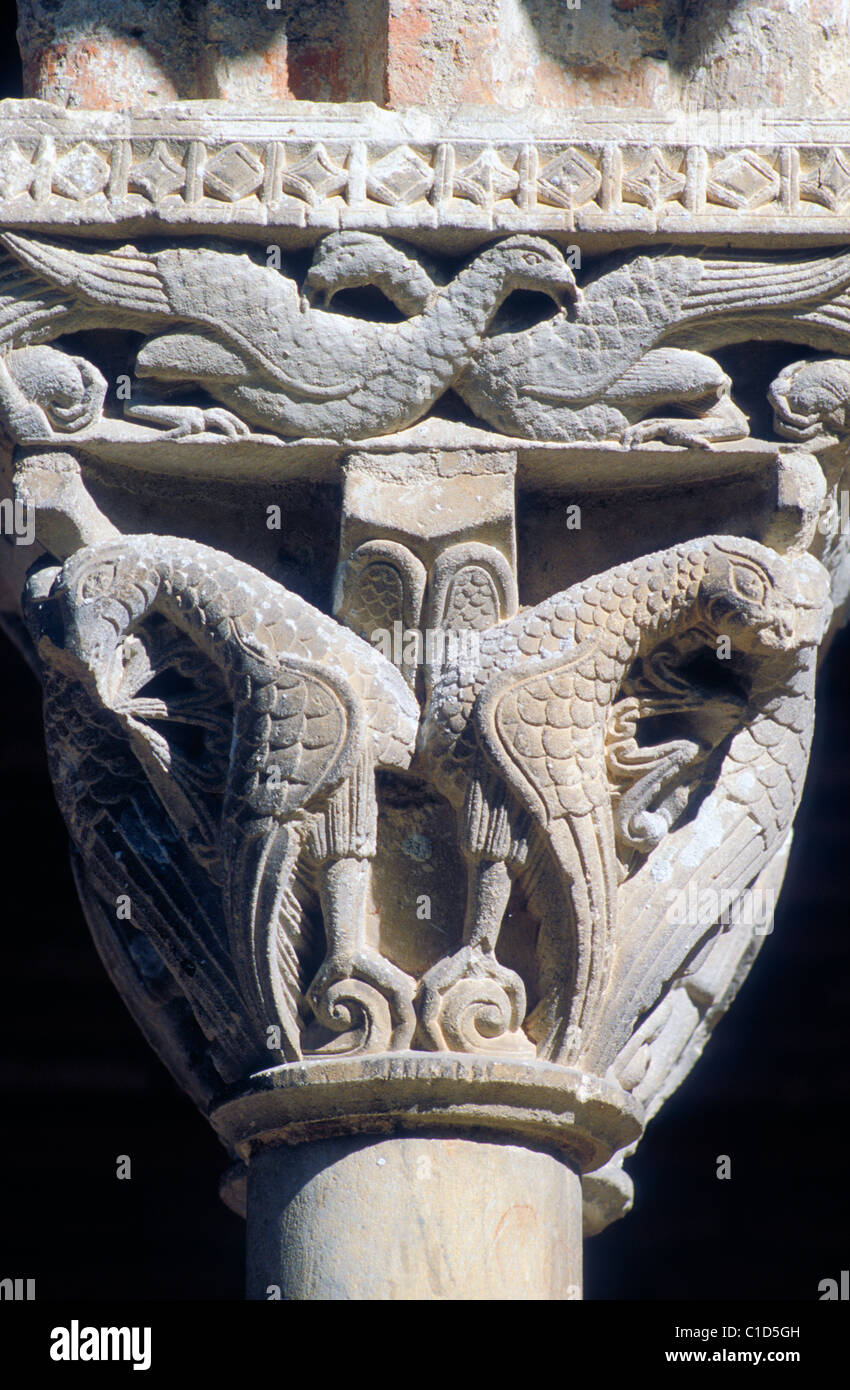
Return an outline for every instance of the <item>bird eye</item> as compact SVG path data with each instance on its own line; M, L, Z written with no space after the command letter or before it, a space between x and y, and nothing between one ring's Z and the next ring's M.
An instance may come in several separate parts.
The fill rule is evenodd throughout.
M525 264L530 265L536 265L540 263L542 258L538 252L532 251L528 251L523 254L522 259Z
M97 565L82 576L78 586L78 602L88 603L109 593L115 581L116 575L116 565L112 562L106 562Z
M768 588L766 578L748 565L736 564L731 566L730 578L732 590L751 603L762 604L766 600Z

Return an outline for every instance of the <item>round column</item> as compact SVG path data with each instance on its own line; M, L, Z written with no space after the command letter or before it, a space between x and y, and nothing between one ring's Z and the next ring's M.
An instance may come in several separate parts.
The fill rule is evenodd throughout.
M247 1296L255 1300L564 1300L581 1298L582 1173L595 1170L641 1133L641 1109L618 1087L598 1077L556 1065L459 1054L411 1052L288 1063L256 1074L211 1115L212 1123L238 1162L225 1183L225 1201L247 1215Z
M248 1179L247 1295L249 1299L320 1300L567 1300L581 1296L581 1179L563 1156L492 1138L441 1134L437 1135L349 1136L259 1152L251 1161Z

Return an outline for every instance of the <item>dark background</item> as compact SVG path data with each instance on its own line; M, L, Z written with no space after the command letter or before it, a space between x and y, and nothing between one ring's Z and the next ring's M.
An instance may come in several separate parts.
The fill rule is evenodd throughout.
M233 1299L242 1297L242 1224L217 1198L217 1181L226 1161L223 1149L138 1034L99 963L76 900L67 860L65 835L46 773L37 684L11 644L0 636L0 837L4 982L0 1029L0 1111L2 1115L0 1276L36 1277L38 1298ZM850 959L848 896L850 870L850 631L839 635L822 673L814 750L785 889L757 965L697 1067L652 1123L630 1167L637 1189L636 1210L586 1246L586 1296L591 1299L817 1299L819 1282L850 1266L846 1169ZM0 95L20 96L20 70L8 5L0 20ZM132 1180L116 1180L116 1159L124 1153L132 1159ZM731 1181L715 1177L719 1154L731 1156Z

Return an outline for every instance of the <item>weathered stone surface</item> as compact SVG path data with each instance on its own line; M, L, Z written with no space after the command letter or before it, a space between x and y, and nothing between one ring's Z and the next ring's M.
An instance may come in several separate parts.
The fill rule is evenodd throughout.
M258 1157L250 1170L247 1291L248 1299L389 1300L403 1287L411 1300L571 1300L581 1296L581 1191L578 1176L558 1156L519 1145L467 1138L370 1137L352 1140L333 1139L300 1146L292 1155L275 1148ZM459 1208L469 1216L457 1221Z
M722 60L700 21L676 27L662 5L616 4L585 11L391 2L381 31L377 7L323 13L204 7L204 29L178 24L173 52L204 38L176 86L151 34L140 58L132 9L77 47L74 5L29 7L29 69L56 94L114 106L104 74L115 43L127 89L147 84L151 112L63 111L24 101L0 109L0 419L15 522L33 522L23 609L42 670L51 772L71 836L79 891L106 967L153 1046L212 1122L236 1161L230 1199L248 1187L251 1296L320 1297L578 1297L578 1174L586 1174L585 1228L597 1231L629 1206L626 1160L646 1122L692 1066L770 929L808 758L818 647L850 591L847 533L840 523L847 454L850 130L842 116L804 120L790 67L774 67L754 95L796 112L725 135L708 116L556 112L633 92L709 101L756 52L802 52L814 11L768 28L730 10L723 23L736 40ZM459 1190L480 1190L485 1175L493 1196L455 1236L412 1251L416 1223L445 1226ZM395 114L364 106L248 105L247 97L375 95L379 62ZM471 1291L469 1253L483 1242L495 1253ZM767 345L760 376L735 351L752 341ZM24 578L17 553L5 563L9 606ZM239 102L162 105L175 90ZM450 118L438 110L448 94L475 105ZM523 93L538 106L521 117L509 109ZM55 75L60 30L69 85ZM403 1240L387 1235L406 1206Z
M152 5L133 0L118 9L81 0L21 0L18 7L26 93L66 104L106 108L149 105L172 98L220 97L236 101L289 97L330 101L384 100L391 106L419 105L451 110L459 103L492 103L518 108L535 105L557 109L619 105L647 109L809 108L818 110L845 105L843 81L850 45L847 16L829 0L809 0L803 5L774 0L742 5L735 0L685 8L671 0L559 0L335 0L312 1L196 0L190 5L164 0Z
M127 245L102 252L7 232L0 237L7 256L2 285L7 360L0 362L0 409L11 437L29 445L100 426L107 385L96 366L41 345L71 330L122 327L147 334L135 360L135 386L125 394L125 414L134 422L164 426L174 438L217 430L231 438L256 432L343 442L403 430L425 415L452 386L480 421L508 435L545 441L614 440L629 446L656 438L682 446L745 438L748 418L731 397L732 380L706 351L741 341L781 339L839 351L848 345L850 257L844 253L774 262L746 255L635 255L600 268L584 290L557 246L541 238L507 236L459 267L446 265L432 275L416 255L373 234L339 232L321 241L300 292L293 276L242 252L184 247L149 253ZM335 294L364 286L378 290L403 314L403 321L378 323L333 311ZM487 335L503 302L519 290L548 296L552 308L539 324ZM208 409L145 398L147 383L159 388L202 387L221 404ZM313 306L318 291L329 308ZM676 413L697 417L690 425Z
M406 237L451 250L469 248L468 232L581 234L586 252L660 239L681 245L820 246L828 235L846 236L850 225L850 123L842 110L725 112L578 110L463 106L449 116L417 107L391 113L373 105L272 101L260 106L245 99L236 115L232 103L211 101L179 102L137 112L62 109L40 101L0 102L0 221L19 227L115 229L115 235L193 226L217 230L275 229L273 240L300 247L333 229L396 229Z

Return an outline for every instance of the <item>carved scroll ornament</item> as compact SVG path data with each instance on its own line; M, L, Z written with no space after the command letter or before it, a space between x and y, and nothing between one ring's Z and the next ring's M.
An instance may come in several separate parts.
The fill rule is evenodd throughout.
M36 570L28 602L45 672L45 710L54 783L75 847L86 892L105 913L124 891L134 904L134 927L177 983L223 1081L269 1061L268 1029L279 1029L281 1061L313 1053L429 1049L533 1055L635 1085L639 1077L628 1047L639 1022L723 927L718 921L677 923L670 904L692 884L737 895L753 883L784 842L799 798L811 730L814 653L825 622L826 580L818 561L800 554L791 561L742 538L708 538L621 565L482 632L477 667L431 671L423 714L397 668L362 640L248 566L200 545L168 537L137 536L83 548L57 572ZM366 900L377 813L375 769L415 770L454 806L469 878L463 945L415 982L365 941ZM532 969L525 980L498 960L499 933L514 879L539 922ZM718 686L708 671L720 635L733 643L727 685ZM679 729L678 736L635 741L642 720Z
M34 497L47 559L29 572L24 608L42 665L50 770L72 842L79 891L105 964L150 1041L204 1110L232 1116L249 1092L262 1111L218 1126L236 1154L267 1130L297 1143L323 1125L487 1123L561 1144L581 1168L598 1168L626 1145L692 1062L760 945L760 925L738 910L752 894L778 888L811 742L815 658L847 547L814 542L817 506L836 490L847 428L845 359L791 363L770 388L778 431L791 445L749 444L775 471L787 521L691 538L608 564L530 605L520 600L514 489L520 449L588 446L597 466L639 467L647 449L709 458L746 438L750 423L713 352L743 341L776 339L842 355L850 342L850 256L842 250L800 254L629 252L576 274L555 242L524 234L497 239L452 262L355 229L324 235L298 268L231 244L78 245L13 231L0 236L0 423L18 450L18 491ZM85 491L77 455L119 475L130 449L160 451L175 474L197 435L227 449L233 472L254 467L253 449L290 441L295 468L312 447L341 464L343 512L331 615L268 573L194 539L117 531ZM410 871L388 831L389 806L430 804L447 830L459 923L428 956L404 947L386 886ZM126 397L115 395L94 349L98 333L135 332ZM75 454L46 470L59 492L39 501L33 451L60 442ZM352 292L378 296L386 322L367 316ZM418 650L410 635L475 638ZM625 1191L616 1160L606 1171L610 1190ZM401 652L374 641L400 628ZM402 440L421 428L421 452Z

